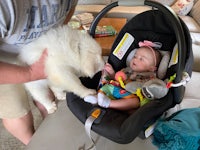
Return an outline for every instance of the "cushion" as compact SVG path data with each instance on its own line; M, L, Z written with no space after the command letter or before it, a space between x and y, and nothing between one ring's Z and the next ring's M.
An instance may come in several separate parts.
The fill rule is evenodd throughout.
M164 79L165 76L167 71L170 58L170 52L168 51L160 51L160 52L162 56L162 58L157 71L157 75L159 79Z
M198 23L200 26L200 14L199 16L200 12L200 8L199 10L200 6L200 0L198 0L193 7L190 13L190 14Z
M193 68L192 67L193 71L197 71L200 72L200 51L199 53L200 49L200 45L192 44L193 53L194 57L194 61ZM192 75L193 77L193 74ZM200 78L200 75L199 76Z
M200 33L198 33L190 32L191 38L192 38L192 42L195 44L200 45Z
M172 4L176 2L176 0L153 0L160 3L162 3L160 4L171 6Z
M188 16L180 16L180 17L184 22L188 28L190 30L188 31L195 32L199 32L200 34L200 26L198 24L192 17Z
M173 5L171 7L175 12L176 14L181 15L187 15L190 11L192 8L194 4L194 0L177 0L177 2Z

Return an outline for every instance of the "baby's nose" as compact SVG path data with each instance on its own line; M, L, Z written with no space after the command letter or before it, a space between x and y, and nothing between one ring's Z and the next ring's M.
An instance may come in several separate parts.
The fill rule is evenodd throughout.
M136 62L138 59L138 57L134 57L133 60L133 62Z

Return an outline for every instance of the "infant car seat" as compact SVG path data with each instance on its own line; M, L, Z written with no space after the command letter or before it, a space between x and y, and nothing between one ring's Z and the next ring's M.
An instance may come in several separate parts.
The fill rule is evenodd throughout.
M111 9L114 7L122 5L130 6L141 5L147 5L152 7L152 9L137 15L127 22L119 33L112 46L108 61L113 67L117 71L125 67L126 67L126 59L131 50L138 48L138 42L146 40L159 42L162 43L161 51L171 51L171 60L177 55L177 62L168 66L165 77L164 79L168 79L175 74L176 76L173 84L178 86L176 87L169 88L167 95L160 99L153 100L136 110L133 114L129 115L126 113L118 110L102 108L85 102L78 96L71 93L67 93L67 104L72 113L84 124L94 109L98 108L101 112L100 116L94 122L91 129L100 135L118 143L124 144L129 143L135 139L139 134L167 110L182 101L185 88L183 84L183 73L187 73L191 77L193 59L193 55L191 47L191 40L189 32L185 24L173 11L166 6L154 1L143 0L135 1L129 1L123 0L118 2L114 2L104 8L97 16L92 24L90 31L90 35L94 36L96 26L101 18ZM122 39L126 32L134 36L134 41L133 41L122 59L118 59L113 53L118 44ZM88 78L81 78L82 83L89 88L97 89L101 74L99 71L92 79ZM175 45L179 45L177 51L173 52Z

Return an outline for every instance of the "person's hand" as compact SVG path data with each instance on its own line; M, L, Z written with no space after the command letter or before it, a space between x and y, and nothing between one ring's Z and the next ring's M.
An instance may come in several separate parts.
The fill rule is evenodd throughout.
M48 54L47 51L47 49L45 49L42 54L42 55L39 60L30 66L30 77L31 81L34 80L44 79L46 78L45 69L45 60Z

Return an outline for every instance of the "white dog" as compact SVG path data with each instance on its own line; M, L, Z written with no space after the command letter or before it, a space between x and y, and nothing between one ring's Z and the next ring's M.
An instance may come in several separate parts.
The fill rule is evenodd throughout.
M102 56L101 46L88 34L80 32L82 31L72 29L66 25L64 25L51 30L44 34L39 39L24 46L20 52L19 59L26 64L30 65L39 60L42 54L44 49L47 49L48 55L45 61L45 72L47 75L47 80L40 80L26 83L25 86L35 100L37 100L46 107L48 113L53 113L57 108L55 102L49 98L48 91L50 87L58 99L62 99L66 97L66 92L72 92L77 95L83 98L88 95L92 95L97 92L93 89L89 89L82 85L78 77L92 77L99 71L103 69L104 63Z

